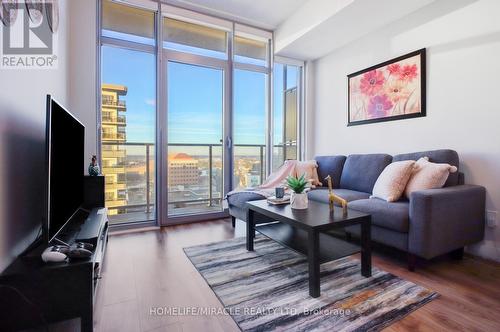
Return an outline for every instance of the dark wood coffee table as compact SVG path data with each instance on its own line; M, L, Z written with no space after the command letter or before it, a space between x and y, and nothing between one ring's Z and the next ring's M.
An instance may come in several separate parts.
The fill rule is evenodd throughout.
M307 209L301 210L291 209L290 205L270 205L266 200L248 201L247 222L247 235L246 242L247 250L254 251L254 239L256 231L281 244L307 256L309 268L309 294L313 297L320 297L320 264L361 252L361 274L366 277L371 277L371 215L349 209L345 216L341 208L335 207L333 213L330 209L328 204L310 201ZM361 246L340 239L324 233L325 232L358 224L361 224ZM255 225L255 218L257 214L266 216L278 222Z

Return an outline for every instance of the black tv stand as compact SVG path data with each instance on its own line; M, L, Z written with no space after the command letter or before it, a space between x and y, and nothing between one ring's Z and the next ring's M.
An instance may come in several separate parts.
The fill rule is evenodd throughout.
M69 244L63 241L58 239L59 238L54 238L51 243L51 245L55 245L70 246Z
M44 244L40 245L24 255L17 258L0 276L0 285L13 290L27 299L33 304L31 309L40 311L31 315L17 307L13 312L14 317L10 317L9 324L13 324L11 330L46 327L48 323L81 317L81 331L93 331L93 309L96 292L98 287L108 239L108 220L105 212L100 212L100 208L95 208L90 210L87 218L76 218L70 221L58 235L58 240L70 244L77 242L86 242L94 244L94 250L92 256L88 258L58 263L44 263L41 259L41 254L45 248ZM0 308L4 312L12 312L12 308ZM28 320L27 317L36 317Z

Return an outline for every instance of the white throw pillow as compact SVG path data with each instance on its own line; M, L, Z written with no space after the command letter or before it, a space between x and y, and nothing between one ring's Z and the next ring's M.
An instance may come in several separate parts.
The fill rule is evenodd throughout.
M421 157L415 164L415 168L412 175L409 180L405 190L405 194L407 198L410 198L410 194L415 191L430 189L434 189L443 187L450 173L454 173L458 170L456 166L444 163L435 163L429 162L428 157Z
M378 178L374 186L372 197L376 197L389 202L393 202L399 200L403 193L413 171L416 162L412 160L405 160L391 163L384 169Z

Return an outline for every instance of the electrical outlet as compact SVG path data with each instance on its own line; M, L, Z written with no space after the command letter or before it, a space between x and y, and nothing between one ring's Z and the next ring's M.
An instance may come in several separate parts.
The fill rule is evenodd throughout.
M497 223L497 211L488 211L487 209L486 214L486 223L488 227L492 228L496 227Z

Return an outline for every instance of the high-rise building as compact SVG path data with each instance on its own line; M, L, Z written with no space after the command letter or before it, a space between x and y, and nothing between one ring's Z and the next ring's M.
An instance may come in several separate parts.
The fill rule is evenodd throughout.
M178 153L169 157L168 176L169 186L173 186L180 185L184 186L187 185L195 185L199 184L200 180L200 173L198 164L198 160L197 160L185 153Z
M102 84L102 171L106 178L105 192L106 204L108 208L123 206L127 205L126 182L126 178L124 161L126 154L125 148L118 144L126 142L126 135L125 131L126 123L126 118L124 113L126 112L126 101L120 100L120 96L125 96L128 88L122 85L108 84ZM116 214L121 211L118 209L109 209L109 214Z

